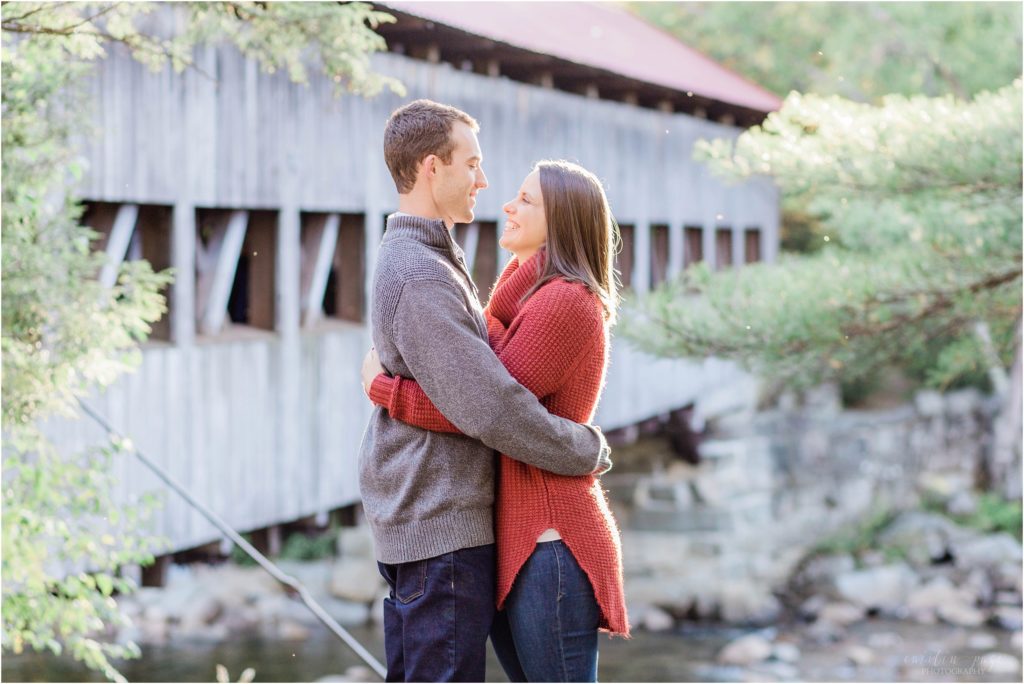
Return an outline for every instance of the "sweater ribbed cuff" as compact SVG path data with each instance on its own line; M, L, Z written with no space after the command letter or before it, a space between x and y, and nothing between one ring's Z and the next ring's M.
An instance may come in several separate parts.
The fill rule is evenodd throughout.
M370 387L369 396L370 400L376 405L389 409L391 405L391 399L394 388L397 384L397 380L384 374L378 374L373 380Z

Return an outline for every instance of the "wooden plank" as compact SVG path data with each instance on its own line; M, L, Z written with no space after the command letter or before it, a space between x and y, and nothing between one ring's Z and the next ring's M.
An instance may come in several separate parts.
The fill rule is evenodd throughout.
M233 211L224 229L223 238L214 257L216 261L209 287L209 293L199 326L203 334L212 335L218 333L223 326L227 311L227 305L235 275L239 257L245 237L248 223L248 211Z
M131 203L119 206L106 247L106 259L98 279L105 288L110 288L115 285L120 267L125 258L137 222L139 211L139 206Z
M685 228L683 224L679 222L673 221L669 226L669 254L667 275L670 280L678 278L684 267L685 239Z
M170 333L172 342L182 345L190 345L194 342L196 327L196 233L195 207L185 200L175 204L172 215L171 260L175 273L174 281L171 286L169 299Z
M323 312L323 302L329 275L334 259L338 238L340 223L340 215L333 213L327 216L319 231L312 238L316 246L315 253L315 260L311 270L309 286L303 295L303 325L308 327L320 319Z

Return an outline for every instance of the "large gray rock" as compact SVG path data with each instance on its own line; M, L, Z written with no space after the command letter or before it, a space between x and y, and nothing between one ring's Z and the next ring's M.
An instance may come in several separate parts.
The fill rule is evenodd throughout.
M939 606L937 610L937 615L944 621L951 624L966 627L976 627L984 623L985 619L985 614L973 606L962 604L953 603Z
M777 598L771 594L767 587L759 587L753 584L745 584L731 583L721 587L720 600L720 611L722 619L727 622L736 623L766 624L775 621L781 613L781 605Z
M870 664L875 660L874 652L866 646L858 644L854 644L847 647L845 654L847 659L853 664L857 666L862 666Z
M778 642L773 645L772 653L772 657L782 662L794 664L800 660L801 652L799 648L796 644L789 642Z
M359 603L371 603L386 585L377 567L377 561L374 556L374 544L369 527L343 527L338 534L338 546L339 558L335 561L332 569L329 590L332 596Z
M969 588L956 587L946 576L938 576L910 592L907 598L906 607L911 618L922 624L934 624L940 616L947 622L964 626L976 626L982 614L974 608L975 596Z
M998 639L992 634L985 632L977 632L969 636L967 643L968 647L975 650L990 651L998 646Z
M984 673L995 675L1015 675L1020 672L1021 666L1020 659L1015 656L1008 654L995 652L987 654L981 658L981 666Z
M1022 629L1022 610L1019 605L1015 607L1007 606L1000 606L995 608L992 612L992 616L991 620L994 625L1006 630L1013 631L1018 631Z
M846 626L864 618L866 611L864 606L843 602L831 602L822 607L818 614L818 620L828 622L840 626Z
M978 568L997 568L1002 565L1011 563L1016 564L1019 570L1024 554L1021 543L1008 533L1002 532L995 534L960 540L953 542L951 551L957 567L969 569Z
M841 574L835 578L835 589L842 598L854 604L868 608L888 608L900 606L909 592L916 586L918 579L915 573L905 564L899 563L862 570L857 570Z
M378 570L376 563L372 557L351 556L338 559L335 563L331 573L329 588L329 593L335 597L349 601L367 603L372 602L386 585Z
M749 634L733 641L728 644L718 653L717 660L723 664L745 666L760 662L770 657L773 651L772 644L759 634Z
M646 630L652 632L664 632L669 631L674 627L675 622L671 615L657 607L651 606L645 611L639 624Z
M922 511L909 511L899 515L878 537L878 542L882 547L899 548L905 552L909 560L916 565L924 566L945 556L951 545L956 541L964 541L976 538L977 532L959 526L951 520L940 514Z
M833 555L816 556L807 561L800 574L802 580L812 584L830 583L835 576L855 569L855 562L852 556L848 554L837 554Z
M224 611L224 606L220 600L206 592L199 592L196 596L182 607L179 623L179 629L186 633L199 631L206 626L214 622Z
M916 393L914 397L914 403L919 415L926 417L935 417L943 415L945 408L942 394L933 390L924 390Z
M823 594L814 594L802 602L798 609L799 613L804 617L810 619L816 619L823 607L828 604L828 600Z

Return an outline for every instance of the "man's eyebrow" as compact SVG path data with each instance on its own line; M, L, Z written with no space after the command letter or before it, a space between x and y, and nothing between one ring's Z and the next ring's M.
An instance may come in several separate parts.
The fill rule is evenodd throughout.
M474 155L467 159L467 161L482 161L482 156L480 155Z

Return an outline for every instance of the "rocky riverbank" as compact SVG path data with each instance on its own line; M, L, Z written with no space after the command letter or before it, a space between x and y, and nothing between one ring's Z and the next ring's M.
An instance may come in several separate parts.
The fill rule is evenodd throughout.
M805 679L813 663L828 663L818 676L829 678L894 678L909 681L1018 681L1021 671L1022 551L1020 542L1007 533L985 533L960 525L939 512L915 510L900 513L874 531L870 546L851 552L815 553L803 559L789 581L773 595L771 605L743 615L734 638L722 639L710 657L716 678L737 681L788 681ZM165 589L144 588L119 600L133 624L118 635L145 645L223 641L248 636L287 641L304 641L320 628L311 612L260 569L227 563L215 566L173 566ZM304 584L332 616L345 626L379 623L384 587L373 560L369 538L363 528L347 528L339 536L339 558L310 562L281 561L281 568ZM695 605L672 603L673 588L665 586L665 601L631 603L631 617L638 630L684 634L702 622L694 617ZM948 501L957 511L972 504L961 495ZM365 679L369 672L354 671L331 680ZM722 615L703 619L721 629Z

